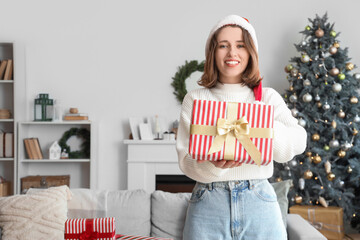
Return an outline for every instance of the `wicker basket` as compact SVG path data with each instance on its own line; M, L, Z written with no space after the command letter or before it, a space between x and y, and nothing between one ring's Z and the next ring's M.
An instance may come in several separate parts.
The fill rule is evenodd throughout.
M0 109L0 119L10 119L11 117L11 115L10 110L6 109Z

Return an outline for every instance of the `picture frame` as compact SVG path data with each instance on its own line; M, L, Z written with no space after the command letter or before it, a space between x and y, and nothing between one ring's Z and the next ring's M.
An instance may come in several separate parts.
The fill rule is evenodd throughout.
M142 123L144 123L143 119L140 117L130 117L129 119L130 127L133 138L133 140L140 140L140 136L139 125Z

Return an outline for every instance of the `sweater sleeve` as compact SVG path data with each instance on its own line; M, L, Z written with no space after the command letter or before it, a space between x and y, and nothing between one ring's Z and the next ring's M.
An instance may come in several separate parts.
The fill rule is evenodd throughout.
M274 144L273 153L274 161L281 163L289 161L296 155L303 153L305 151L307 138L307 134L304 128L299 125L297 119L292 116L291 112L282 98L280 94L273 89L268 88L267 93L265 99L266 102L269 102L274 105L275 109L274 110Z
M177 150L180 169L184 172L184 174L191 178L199 181L205 183L209 182L209 179L217 178L221 176L226 173L229 169L224 169L216 168L211 162L207 161L199 163L189 155L189 145L190 129L193 104L194 99L189 92L184 98L182 105L176 145Z

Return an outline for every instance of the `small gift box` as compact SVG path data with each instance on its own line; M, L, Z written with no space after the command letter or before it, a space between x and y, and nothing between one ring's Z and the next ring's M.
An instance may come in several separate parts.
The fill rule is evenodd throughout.
M94 219L68 219L65 223L65 231L64 238L74 240L95 240L99 239L104 240L111 240L116 239L115 230L115 218L96 218Z
M327 239L332 240L342 240L344 236L343 217L343 209L339 207L331 206L327 207L315 206L306 206L296 205L289 208L290 213L298 214L306 220L311 224L324 235Z
M259 103L240 103L200 100L194 100L193 111L191 123L189 145L189 154L193 159L214 161L221 160L233 160L247 164L268 165L272 160L274 109L273 105L267 105Z

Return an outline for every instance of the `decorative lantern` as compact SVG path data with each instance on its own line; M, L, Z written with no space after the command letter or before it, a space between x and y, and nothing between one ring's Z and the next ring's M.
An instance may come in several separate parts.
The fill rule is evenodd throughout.
M49 94L42 93L41 95L40 93L37 99L35 99L34 106L34 121L50 121L52 120L53 112L53 99L49 99Z

